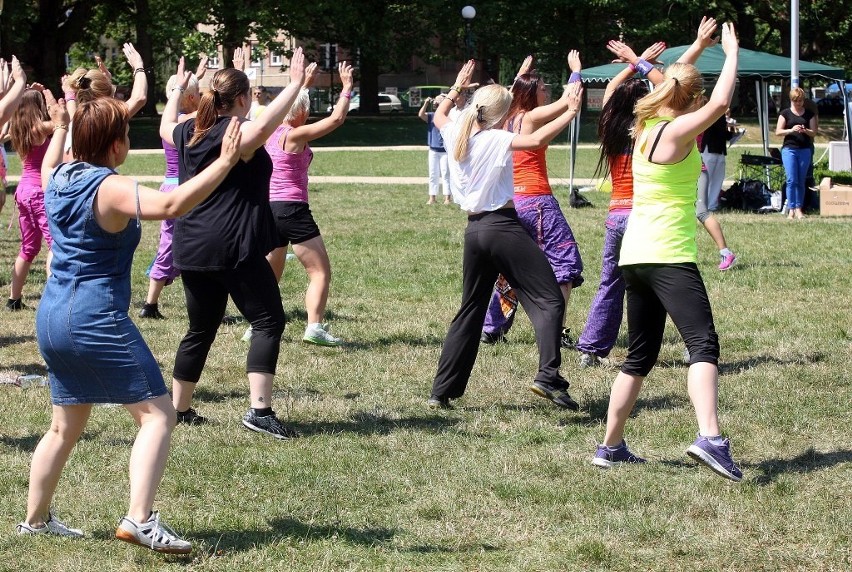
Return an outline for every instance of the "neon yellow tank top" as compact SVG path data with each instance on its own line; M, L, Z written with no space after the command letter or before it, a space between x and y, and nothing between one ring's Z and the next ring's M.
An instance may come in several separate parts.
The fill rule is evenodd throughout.
M658 117L647 121L632 154L634 186L633 208L629 218L620 253L619 265L697 262L695 207L697 196L697 182L701 168L701 157L695 143L686 158L675 164L658 164L648 161L642 152L649 143L648 135L660 121L671 121L672 118Z

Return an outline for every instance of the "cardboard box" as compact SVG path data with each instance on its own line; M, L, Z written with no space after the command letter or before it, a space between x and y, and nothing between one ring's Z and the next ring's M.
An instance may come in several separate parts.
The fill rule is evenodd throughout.
M832 185L830 177L822 178L820 185L820 216L852 216L852 186L848 185Z

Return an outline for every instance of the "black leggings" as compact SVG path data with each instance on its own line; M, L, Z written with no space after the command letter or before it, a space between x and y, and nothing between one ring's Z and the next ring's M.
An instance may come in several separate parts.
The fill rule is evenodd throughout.
M181 381L196 382L200 379L209 351L225 313L229 294L241 314L251 323L252 333L246 368L247 373L275 373L280 347L281 336L285 325L285 317L276 279L269 264L264 257L257 256L232 270L212 271L181 271L189 320L189 329L178 347L173 373L174 378Z
M629 346L628 355L620 370L624 373L643 377L648 375L657 360L662 342L667 313L671 317L689 351L691 364L705 362L717 365L720 351L708 296L698 268L694 263L644 264L623 266L621 269L626 282L627 309Z
M560 335L565 306L562 294L547 258L519 222L514 209L502 209L497 211L470 216L464 239L462 304L447 333L432 390L432 397L457 398L464 394L477 355L482 328L496 278L501 272L514 288L521 304L533 324L540 355L537 380L561 387L567 384L558 371L561 364Z

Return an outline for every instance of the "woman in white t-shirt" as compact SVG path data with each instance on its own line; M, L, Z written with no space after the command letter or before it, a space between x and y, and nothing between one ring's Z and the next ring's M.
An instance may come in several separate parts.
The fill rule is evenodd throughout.
M501 130L513 96L503 87L496 84L477 89L470 104L454 121L448 117L449 111L472 77L475 62L471 59L459 73L455 84L434 114L434 123L441 131L451 166L459 176L459 185L452 188L453 199L469 216L464 242L462 304L446 336L429 402L430 407L449 408L451 400L463 395L477 355L481 332L494 282L499 274L503 274L515 287L519 298L533 325L540 353L539 370L530 389L560 406L576 410L579 406L568 394L568 382L559 374L561 325L565 307L563 298L552 269L545 256L519 222L514 207L512 151L540 148L547 144L570 123L579 110L581 90L579 83L572 85L572 104L556 119L530 134L521 135Z

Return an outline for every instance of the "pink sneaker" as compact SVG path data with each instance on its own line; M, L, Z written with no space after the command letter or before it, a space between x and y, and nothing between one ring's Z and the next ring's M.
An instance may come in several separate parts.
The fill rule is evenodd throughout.
M732 251L731 253L723 256L721 256L721 261L718 267L719 271L726 271L730 269L735 265L736 260L736 256Z

